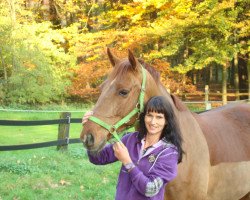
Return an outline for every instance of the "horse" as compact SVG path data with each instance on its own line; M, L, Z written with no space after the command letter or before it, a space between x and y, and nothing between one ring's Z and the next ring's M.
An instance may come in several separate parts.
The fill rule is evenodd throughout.
M100 86L101 93L93 109L93 119L86 122L81 132L80 137L85 147L90 151L97 152L101 150L112 136L112 133L116 137L118 132L129 126L133 126L138 117L138 113L150 97L158 95L164 96L170 103L174 111L180 127L183 140L183 148L185 153L182 162L178 164L178 174L176 178L167 184L165 191L165 200L225 200L250 199L250 183L250 105L245 103L230 104L199 114L193 113L187 108L183 102L174 95L170 94L160 81L160 74L151 66L142 60L136 58L132 52L128 49L128 57L123 58L119 58L113 54L108 47L107 54L113 69L107 78Z

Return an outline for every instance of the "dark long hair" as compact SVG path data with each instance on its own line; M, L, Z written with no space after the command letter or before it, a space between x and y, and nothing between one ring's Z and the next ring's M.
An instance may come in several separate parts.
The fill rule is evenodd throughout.
M144 108L144 112L140 114L139 125L139 138L140 140L144 138L146 136L147 132L147 131L144 119L146 114L149 112L153 112L160 113L164 114L167 123L166 124L162 132L160 139L165 140L163 141L169 142L176 146L177 149L179 154L178 162L179 164L182 160L183 149L182 148L182 139L180 130L179 125L177 120L173 109L171 105L166 99L165 97L161 96L155 96L151 98L150 98Z

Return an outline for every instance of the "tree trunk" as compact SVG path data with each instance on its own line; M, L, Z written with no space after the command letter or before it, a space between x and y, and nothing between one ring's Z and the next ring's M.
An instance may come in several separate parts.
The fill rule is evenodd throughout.
M184 88L185 88L186 82L186 74L182 74L182 86L183 84L182 91L182 100L185 101L186 100L186 96Z
M12 25L12 29L15 29L16 20L15 5L15 0L8 0L10 12L11 21ZM12 66L14 69L15 65L15 43L13 43L12 58Z
M3 56L1 46L0 48L0 53L1 61L3 69L4 77L5 82L7 82L8 76L7 75L7 71Z
M250 62L248 58L247 65L248 79L248 101L250 101Z
M206 73L206 84L204 85L209 85L211 80L210 77L211 70L211 66L207 66L205 69Z
M42 0L43 9L41 11L43 16L43 20L48 21L50 20L50 9L51 9L49 0Z
M8 0L8 1L10 8L10 13L13 27L15 24L16 20L15 5L15 0Z
M227 104L227 74L228 62L227 62L223 65L222 70L222 104L225 105Z
M195 85L197 84L197 72L195 71L193 71L192 76L194 86Z
M239 54L235 53L234 58L234 82L235 90L236 100L240 100L239 91L239 76L238 61L238 55Z
M234 66L231 64L228 68L228 83L230 86L234 86Z
M213 83L213 67L211 64L209 67L209 85L212 81Z
M110 0L110 5L113 10L114 5L113 7L113 0Z
M219 74L218 76L219 73L218 72L219 68L218 70L218 65L216 63L215 68L215 82L217 85L219 78L218 79Z

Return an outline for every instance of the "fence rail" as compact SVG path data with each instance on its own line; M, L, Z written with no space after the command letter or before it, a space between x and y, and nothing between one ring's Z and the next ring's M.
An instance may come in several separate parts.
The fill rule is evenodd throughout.
M66 119L47 120L40 120L32 121L14 120L0 120L0 125L3 126L38 126L45 125L62 124L77 123L81 123L81 119L79 118L68 118Z
M19 150L30 149L47 147L52 146L57 146L58 151L59 150L66 150L69 144L77 143L81 143L80 139L78 138L74 138L70 139L69 136L70 124L73 123L81 123L81 118L71 118L71 113L67 112L62 112L61 115L60 119L52 120L41 120L31 121L11 120L0 120L0 126L37 126L48 125L59 124L58 133L58 139L53 141L29 144L15 145L8 145L0 146L0 151L6 151Z
M65 139L60 139L52 141L39 143L28 144L18 145L10 145L0 146L0 151L7 151L31 149L40 148L48 147L53 146L64 146L70 144L77 143L81 143L80 139L76 138L72 139L68 139L69 138Z

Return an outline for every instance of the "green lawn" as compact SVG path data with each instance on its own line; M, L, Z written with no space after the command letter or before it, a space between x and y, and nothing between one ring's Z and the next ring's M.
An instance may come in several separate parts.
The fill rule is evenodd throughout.
M66 152L58 152L55 147L18 151L0 152L0 200L21 200L50 199L54 200L63 199L74 199L89 200L94 199L98 200L103 199L114 199L118 172L121 164L119 162L104 166L95 166L89 162L87 156L82 144L71 144ZM49 141L57 139L58 125L44 126L14 127L4 126L0 126L0 145L5 145L20 144ZM0 119L17 120L29 120L58 119L60 113L31 113L9 112L0 112ZM82 127L80 123L78 124L71 124L70 133L70 138L78 138ZM81 118L84 112L72 113L72 118Z
M20 151L0 152L0 178L1 182L0 187L0 200L9 200L18 199L22 200L49 199L77 199L86 200L94 199L98 200L103 199L114 199L118 172L120 167L120 163L116 163L104 166L95 166L89 162L86 153L81 144L75 144L70 146L67 152L57 152L54 147Z

